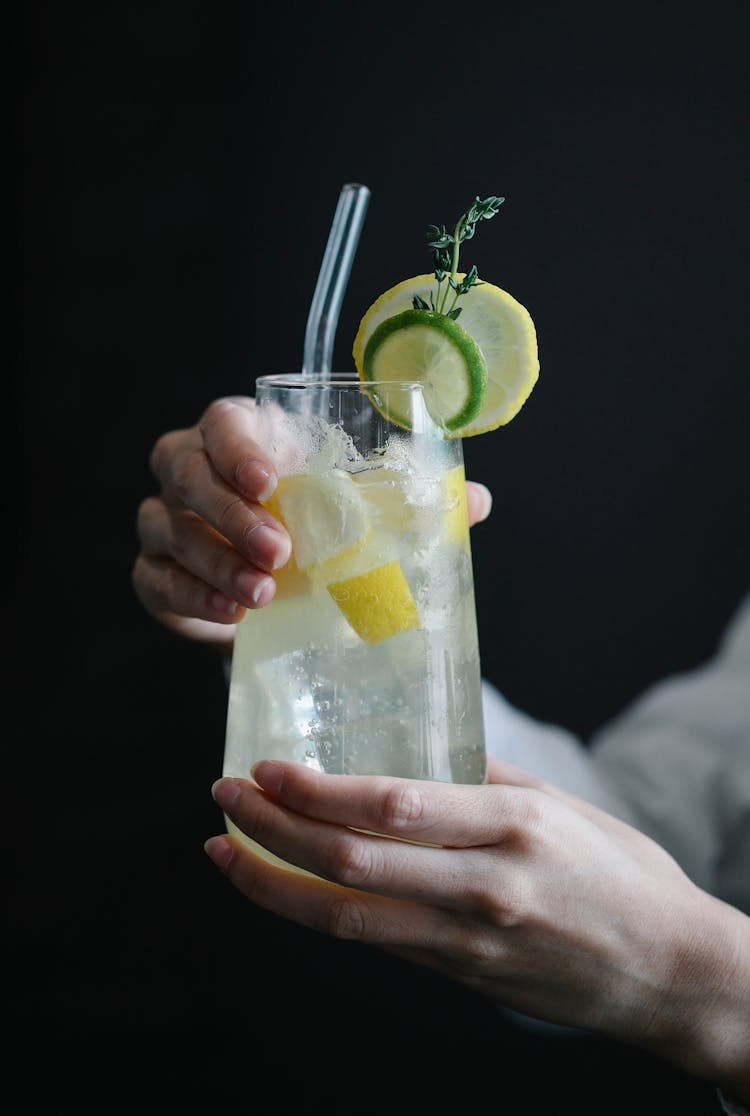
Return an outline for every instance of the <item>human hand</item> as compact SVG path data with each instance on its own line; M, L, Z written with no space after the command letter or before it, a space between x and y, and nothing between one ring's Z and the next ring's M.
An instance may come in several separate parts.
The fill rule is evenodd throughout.
M141 547L133 568L133 589L148 612L172 630L194 639L213 642L230 649L235 627L247 608L258 608L272 599L276 587L271 573L286 563L292 546L286 530L262 505L277 485L273 465L256 440L259 432L254 399L236 396L213 401L195 426L162 434L153 447L149 464L162 489L158 496L146 498L138 508L137 529Z
M238 828L277 856L312 873L313 877L286 872L257 857L237 838L222 835L206 843L208 854L239 890L260 906L318 931L378 946L438 971L527 1015L599 1031L652 1050L743 1098L750 1087L745 1053L750 1047L750 1023L746 1008L750 985L750 919L696 888L668 854L643 834L570 794L493 759L488 785L468 786L374 777L321 775L301 765L264 761L252 772L258 783L224 778L214 786L215 801Z
M132 572L134 591L148 612L167 627L186 637L211 642L227 650L231 649L235 627L247 609L261 608L272 600L276 589L273 574L287 562L292 545L284 527L261 505L273 492L278 479L272 463L260 443L261 431L253 398L233 397L214 400L194 427L168 432L158 439L151 453L151 468L161 487L159 495L145 499L138 509L137 526L140 548ZM491 496L484 486L469 482L466 489L470 526L487 517L491 508Z

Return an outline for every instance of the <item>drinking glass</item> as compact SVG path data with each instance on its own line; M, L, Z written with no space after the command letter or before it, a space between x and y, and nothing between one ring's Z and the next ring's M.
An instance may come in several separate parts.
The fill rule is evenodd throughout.
M487 778L480 666L461 439L446 435L421 384L408 381L364 384L355 376L312 377L273 374L255 381L261 443L276 467L280 481L267 507L284 521L292 537L292 558L277 575L277 594L265 608L247 612L236 630L227 716L224 775L249 778L253 765L262 758L295 761L330 774L374 774L478 784ZM279 864L269 853L253 844L254 851Z

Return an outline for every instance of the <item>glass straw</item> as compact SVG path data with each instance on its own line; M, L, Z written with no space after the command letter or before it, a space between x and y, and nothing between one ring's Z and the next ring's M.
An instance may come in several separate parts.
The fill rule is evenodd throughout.
M335 212L309 312L305 333L302 374L309 377L326 378L330 376L333 347L340 310L364 219L370 193L366 186L349 182L342 187Z

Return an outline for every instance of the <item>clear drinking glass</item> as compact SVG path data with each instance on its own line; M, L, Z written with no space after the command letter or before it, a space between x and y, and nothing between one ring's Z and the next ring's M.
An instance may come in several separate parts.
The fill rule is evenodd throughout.
M267 507L285 522L293 541L292 559L277 575L277 593L269 605L246 614L236 633L228 707L224 775L248 778L254 764L265 757L295 761L332 774L374 774L478 784L487 778L479 654L461 439L448 437L430 415L420 383L362 384L356 376L317 378L278 375L261 377L255 383L262 442L281 479ZM410 429L387 420L386 414L396 414ZM253 844L254 852L275 859Z

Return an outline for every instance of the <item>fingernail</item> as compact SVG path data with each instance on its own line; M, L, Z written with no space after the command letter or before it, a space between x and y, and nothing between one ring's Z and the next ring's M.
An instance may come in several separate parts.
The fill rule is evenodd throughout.
M235 584L237 592L241 599L254 606L259 607L269 602L273 597L275 590L275 582L271 576L259 576L257 570L242 570L236 575Z
M275 796L279 794L284 778L284 769L279 765L271 761L261 761L252 768L251 773L252 777L260 787L269 793Z
M277 486L277 477L262 462L256 459L247 459L238 466L236 472L237 481L245 494L253 499L260 501L268 500Z
M480 483L474 481L479 501L479 509L478 520L483 521L488 517L492 509L493 502L493 498L490 490Z
M217 805L222 809L229 812L231 808L241 793L241 787L237 780L229 778L220 778L213 785L211 789L212 796Z
M251 530L248 536L248 543L255 559L262 567L274 570L279 568L285 564L291 554L291 543L288 536L264 524L259 524Z
M272 599L275 592L275 583L272 577L265 577L255 587L251 596L253 603L260 607L266 604Z
M208 839L204 844L204 850L212 861L220 870L225 871L231 862L234 854L234 849L230 842L223 836L217 836Z

